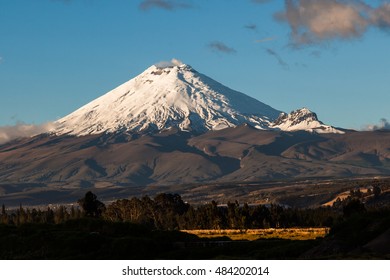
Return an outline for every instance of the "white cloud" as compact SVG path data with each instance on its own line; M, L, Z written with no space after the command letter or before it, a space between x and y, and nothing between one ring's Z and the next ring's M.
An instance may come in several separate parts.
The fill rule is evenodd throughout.
M183 62L175 58L174 58L170 61L162 61L155 64L156 67L161 68L167 68L177 66L179 66L183 64Z
M373 124L367 125L362 129L366 131L368 130L369 131L381 130L382 129L390 130L390 123L386 118L382 118L379 123L380 124Z
M31 137L42 133L46 133L51 131L55 129L55 124L51 122L50 122L38 125L19 123L13 126L4 126L0 127L0 144L3 144L14 139L26 137Z

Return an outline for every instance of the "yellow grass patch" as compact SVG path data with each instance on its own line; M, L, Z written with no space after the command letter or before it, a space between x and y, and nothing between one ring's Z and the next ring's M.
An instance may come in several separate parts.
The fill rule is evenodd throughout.
M275 238L295 240L308 240L323 237L329 233L329 228L324 227L322 228L282 228L274 229L276 228L264 229L232 230L210 230L212 229L204 230L181 230L184 232L196 235L202 238L210 238L221 237L226 236L233 240L251 240Z

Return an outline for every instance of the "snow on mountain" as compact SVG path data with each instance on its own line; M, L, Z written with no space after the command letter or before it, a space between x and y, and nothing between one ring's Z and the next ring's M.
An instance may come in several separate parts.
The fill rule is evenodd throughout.
M84 135L118 131L154 132L172 128L178 128L184 131L204 132L210 130L219 130L244 124L248 124L259 129L271 129L287 131L303 130L320 133L341 133L343 132L325 124L318 120L316 114L305 108L294 111L289 114L283 113L253 98L229 88L198 72L188 65L184 64L177 60L173 60L169 63L161 63L151 66L141 74L66 116L56 122L55 134L68 134L80 136Z
M175 60L175 64L160 66L152 66L138 76L134 78L61 119L57 121L56 134L66 134L79 135L96 134L104 132L113 132L118 130L145 131L157 131L175 127L184 130L203 132L209 130L218 130L247 123L259 129L268 129L273 120L279 115L280 111L242 93L233 90L194 70L190 65L180 64Z
M302 130L319 133L336 133L343 134L344 132L333 127L328 125L323 124L322 122L318 120L316 113L313 112L306 108L302 108L291 112L290 114L282 113L280 115L274 122L271 126L271 128L278 129L285 131L295 131Z

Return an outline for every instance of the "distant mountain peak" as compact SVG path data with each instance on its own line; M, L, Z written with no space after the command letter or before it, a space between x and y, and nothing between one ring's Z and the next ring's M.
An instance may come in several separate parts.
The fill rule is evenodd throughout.
M288 114L283 112L279 116L273 123L271 127L275 129L279 129L283 131L294 131L303 130L312 132L323 133L336 133L343 134L344 132L331 126L327 125L318 120L317 114L305 107L300 109L295 110Z
M287 121L289 121L291 126L295 126L303 122L319 122L317 115L306 107L303 107L303 108L295 110L289 113L289 114L282 112L279 116L274 122L274 126L281 125Z

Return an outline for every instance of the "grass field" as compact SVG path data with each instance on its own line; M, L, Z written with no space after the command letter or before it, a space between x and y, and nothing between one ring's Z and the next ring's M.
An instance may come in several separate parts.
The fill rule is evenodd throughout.
M321 237L325 237L329 232L329 228L324 227L322 228L287 228L277 229L273 228L267 229L229 230L210 230L212 229L204 230L181 230L184 232L196 235L201 238L211 238L227 236L232 240L248 240L250 241L260 239L269 239L273 238L295 240L310 240L315 239Z

